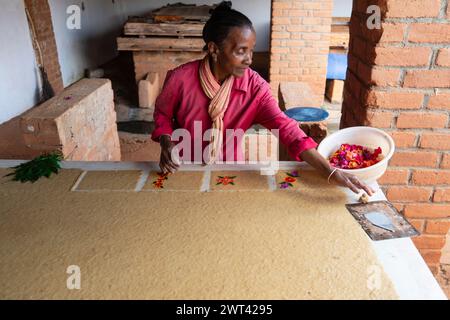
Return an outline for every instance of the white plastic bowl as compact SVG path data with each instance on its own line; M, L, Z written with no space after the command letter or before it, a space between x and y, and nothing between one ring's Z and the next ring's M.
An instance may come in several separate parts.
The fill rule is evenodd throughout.
M389 160L392 158L395 150L395 145L393 139L388 134L381 130L376 128L360 126L362 127L351 127L336 132L325 138L320 144L318 148L318 152L327 159L343 144L354 144L369 148L373 150L381 146L383 159L375 165L366 168L358 169L338 169L344 172L350 173L358 177L362 181L369 183L373 182L380 178L385 172L387 168Z

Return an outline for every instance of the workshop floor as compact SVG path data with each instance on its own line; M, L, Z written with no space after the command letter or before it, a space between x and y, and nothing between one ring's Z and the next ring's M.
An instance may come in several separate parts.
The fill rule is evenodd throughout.
M326 183L312 171L280 171L277 176L261 176L259 171L225 172L181 172L169 177L158 176L157 172L127 171L95 171L63 170L59 175L30 184L11 182L4 178L0 180L0 253L2 260L0 267L0 299L297 299L396 299L397 295L374 253L368 238L357 223L345 209L346 196L337 188ZM67 285L71 275L66 272L69 265L80 269L81 290L69 290ZM2 169L0 173L2 177L9 171ZM372 280L374 271L377 282Z

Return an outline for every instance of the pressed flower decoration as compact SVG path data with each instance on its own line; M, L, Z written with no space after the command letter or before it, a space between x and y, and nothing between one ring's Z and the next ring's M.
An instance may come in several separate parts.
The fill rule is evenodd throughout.
M287 177L285 178L283 182L279 183L280 187L280 189L287 189L291 187L294 187L293 183L297 182L297 178L299 177L298 171L294 171L290 172L286 172Z
M377 163L382 160L382 151L381 147L376 148L373 152L367 148L359 145L342 144L340 148L329 158L330 163L333 167L343 169L357 169L369 167Z
M157 180L153 182L154 188L159 189L163 189L164 187L164 181L169 179L168 178L169 174L158 173L158 176Z
M236 177L238 176L218 176L216 185L225 185L223 186L230 185L235 185L234 179L238 178Z

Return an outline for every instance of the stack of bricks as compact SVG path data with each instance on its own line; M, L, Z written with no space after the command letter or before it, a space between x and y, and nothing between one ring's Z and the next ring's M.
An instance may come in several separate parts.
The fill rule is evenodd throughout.
M450 130L449 121L450 99L450 9L448 0L426 0L421 1L395 0L354 0L350 30L351 34L349 60L349 66L345 88L341 128L359 125L367 125L383 129L391 134L396 144L397 150L390 163L390 167L380 181L388 198L414 225L423 234L413 240L433 272L437 274L442 270L441 255L450 226ZM366 22L373 12L366 14L369 5L377 5L381 10L381 29L369 29Z
M324 97L331 28L333 1L329 0L316 1L310 0L272 0L272 9L271 44L270 71L269 77L274 96L277 96L280 82L301 82L308 84L313 94L312 99L316 107L322 106Z
M37 154L41 154L56 151L61 151L65 160L70 161L121 161L120 147L114 108L113 93L110 80L104 79L83 79L65 90L60 94L23 114L20 119L20 126L26 146Z
M39 46L42 52L43 64L44 67L51 85L56 94L60 93L64 88L59 62L51 15L50 8L47 0L25 0L25 5L30 14L35 30ZM34 52L37 56L40 53Z

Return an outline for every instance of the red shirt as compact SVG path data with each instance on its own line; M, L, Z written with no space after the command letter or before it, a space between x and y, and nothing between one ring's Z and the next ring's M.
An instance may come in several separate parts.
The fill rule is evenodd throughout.
M230 102L224 116L224 130L229 129L242 129L245 133L252 125L259 124L269 129L279 129L279 138L282 143L287 146L289 154L297 161L302 161L299 155L307 149L316 148L317 144L300 129L298 122L290 118L283 113L272 95L270 85L255 71L248 68L243 76L235 79L231 92ZM156 101L154 116L155 128L151 139L158 143L161 135L165 134L172 135L174 129L184 128L192 135L192 148L194 148L194 140L201 141L206 130L210 129L212 124L208 111L210 100L205 94L201 86L199 76L200 59L180 66L168 72L165 81L162 91ZM240 142L234 145L234 154L235 160L241 160ZM194 121L201 122L201 135L194 136ZM202 143L202 151L209 143L208 141ZM224 133L224 155L227 143Z

